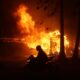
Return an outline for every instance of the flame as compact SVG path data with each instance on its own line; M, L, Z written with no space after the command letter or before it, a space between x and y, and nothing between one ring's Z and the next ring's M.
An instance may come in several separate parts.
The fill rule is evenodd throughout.
M29 47L29 48L33 49L34 53L35 51L35 49L37 45L41 45L42 49L47 53L48 56L50 52L50 49L53 53L58 52L59 54L60 50L60 34L59 30L51 31L47 32L45 29L41 28L40 29L35 27L35 22L32 18L32 17L28 12L28 8L24 5L20 5L17 10L16 12L16 16L20 17L19 18L18 22L17 23L19 28L22 33L26 33L26 36L23 38L22 39L23 43ZM64 42L65 50L67 50L65 49L69 47L69 39L68 41L66 34L64 37Z
M19 17L19 21L17 22L18 26L21 26L19 27L22 33L26 32L29 33L32 31L33 31L35 23L32 19L32 17L30 16L31 15L26 12L28 9L28 8L23 5L20 5L18 11L17 9L17 13L14 14Z

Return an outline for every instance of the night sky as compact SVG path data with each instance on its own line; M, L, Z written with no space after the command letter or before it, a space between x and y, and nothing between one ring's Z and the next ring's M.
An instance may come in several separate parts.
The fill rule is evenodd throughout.
M33 18L33 19L36 23L37 28L38 27L40 26L44 27L43 26L50 29L50 30L54 30L53 31L60 28L59 25L60 27L60 0L1 0L0 3L0 38L5 37L16 37L20 36L20 32L17 26L16 21L18 21L14 18L13 14L17 8L20 4L26 4L24 5L28 6L28 11ZM79 0L64 0L64 22L65 32L68 36L70 40L74 40L75 38L77 27L76 29L77 25L77 6L79 2L77 1ZM10 54L13 50L14 51L13 53L17 54L15 52L14 50L16 49L14 47L13 49L11 48L9 49L12 49L11 52L9 52ZM21 50L21 47L16 47L19 52L21 52L18 50ZM2 51L3 51L3 47L2 50L1 50L0 48L0 53L1 55L1 51ZM24 52L23 49L22 52ZM8 46L10 47L9 44ZM0 47L2 47L1 45ZM8 51L8 49L6 50ZM4 52L5 54L5 51Z

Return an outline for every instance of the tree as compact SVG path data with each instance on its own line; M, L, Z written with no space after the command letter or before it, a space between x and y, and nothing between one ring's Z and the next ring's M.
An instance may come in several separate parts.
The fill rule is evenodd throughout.
M61 2L60 7L60 34L61 32L60 41L60 59L64 60L65 58L64 45L64 4L63 0L60 0L60 4Z
M78 6L78 21L77 32L75 45L73 56L73 59L77 60L78 59L79 47L80 34L80 28L79 30L80 26L80 6Z

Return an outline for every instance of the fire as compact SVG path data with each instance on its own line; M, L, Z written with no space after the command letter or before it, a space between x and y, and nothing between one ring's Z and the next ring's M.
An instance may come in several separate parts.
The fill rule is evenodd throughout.
M27 30L27 33L31 33L29 32L33 31L35 23L32 19L32 17L30 16L31 15L26 12L28 8L23 5L20 5L18 11L17 9L17 13L14 14L19 17L19 21L17 22L18 26L21 26L19 27L22 33L26 32Z
M47 53L48 56L51 50L52 53L58 52L59 54L60 50L60 34L59 30L51 31L47 32L46 29L41 28L39 29L35 27L35 22L32 18L32 17L28 12L28 8L24 5L20 5L17 10L16 12L16 16L20 18L19 19L17 23L17 24L19 28L22 33L26 33L25 37L23 38L22 39L23 43L33 50L34 53L35 51L35 49L37 45L41 45L42 49ZM65 49L69 47L69 39L68 41L66 34L64 37L64 41L65 51L67 50Z

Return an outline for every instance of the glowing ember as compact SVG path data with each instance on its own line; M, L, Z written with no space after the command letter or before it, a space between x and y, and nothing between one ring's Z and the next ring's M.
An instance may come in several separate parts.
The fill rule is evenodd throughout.
M23 43L27 45L29 48L33 49L33 52L35 52L35 49L37 45L41 45L41 46L43 49L47 54L47 56L50 52L51 51L53 53L58 52L59 54L60 48L60 34L59 30L52 31L50 32L51 31L48 32L44 29L43 28L41 29L36 28L35 25L35 21L32 20L32 16L27 12L28 8L24 5L20 5L18 9L17 8L16 16L20 17L19 18L18 23L17 21L18 26L20 29L22 33L26 33L26 36L23 38L22 39ZM65 45L64 43L65 49L66 52L66 48L70 47L69 46L69 42L65 34L64 39L64 41Z

